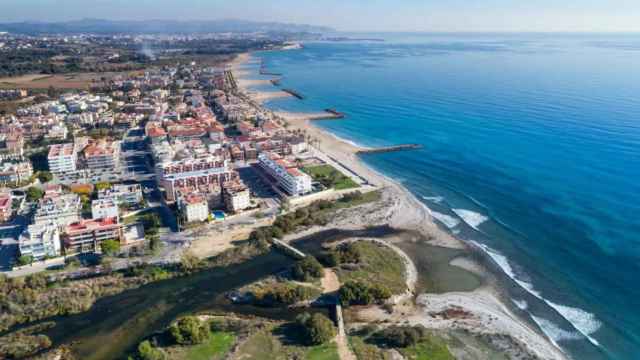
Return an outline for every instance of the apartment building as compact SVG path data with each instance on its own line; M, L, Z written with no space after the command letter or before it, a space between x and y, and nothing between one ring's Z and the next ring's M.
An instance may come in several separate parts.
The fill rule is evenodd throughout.
M50 145L47 159L50 171L55 175L75 172L77 169L77 154L75 150L74 144L71 143Z
M96 200L93 200L91 204L92 219L101 219L106 218L119 217L119 209L118 205L114 200L110 199L100 199Z
M235 182L230 184L225 184L223 191L223 197L226 209L232 213L236 213L251 207L251 198L249 189L243 184L239 182Z
M118 205L124 205L131 206L136 205L142 202L143 198L142 188L140 184L115 184L111 188L98 191L98 198L102 200L109 200L113 201Z
M181 195L178 200L178 205L184 220L188 223L197 222L202 222L208 219L209 213L208 203L204 196L200 194L189 193L185 195Z
M5 222L10 221L13 214L12 203L12 198L10 194L6 193L0 193L0 222L4 223Z
M86 162L87 168L91 170L98 170L116 172L120 169L120 141L102 141L97 141L90 144L84 149L84 155Z
M284 159L276 154L266 152L259 155L259 164L261 168L277 182L278 186L288 194L293 196L302 195L311 192L312 188L312 180L310 176L304 173Z
M33 169L31 164L28 160L23 162L14 163L10 162L6 162L0 165L0 183L4 184L11 183L17 184L18 183L29 180L33 174Z
M103 241L110 240L116 240L122 243L124 239L123 234L123 226L119 222L117 217L87 220L82 220L68 224L64 230L63 241L66 254L89 253L97 253L101 252L101 245Z
M223 183L231 178L232 172L227 161L215 156L208 156L203 158L192 158L160 164L158 169L159 181L161 185L165 188L167 200L176 201L178 190L193 189L219 189Z
M38 261L50 257L55 257L61 255L61 249L60 232L58 226L52 222L30 225L21 234L18 241L20 256L32 256L34 260Z
M61 227L68 225L70 223L80 220L81 216L81 202L79 197L75 194L65 194L61 195L55 194L52 196L47 196L39 201L38 207L34 216L34 223L39 225L53 222L54 223Z

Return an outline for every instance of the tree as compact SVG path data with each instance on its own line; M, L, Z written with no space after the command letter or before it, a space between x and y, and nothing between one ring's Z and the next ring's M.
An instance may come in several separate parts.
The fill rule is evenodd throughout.
M385 300L391 297L391 293L387 288L380 285L368 285L362 282L356 281L348 281L339 289L339 294L341 303L346 306L353 305L367 305Z
M53 179L53 175L48 171L40 171L37 173L37 177L41 183L46 183L52 180Z
M36 201L40 199L44 196L44 192L42 189L35 187L29 187L26 192L27 198L28 201L32 202Z
M296 262L292 270L292 275L295 280L307 282L311 281L315 279L320 278L324 275L324 270L322 265L318 261L315 257L311 256L306 256L305 258Z
M415 345L427 335L426 329L423 326L419 325L417 326L391 326L385 329L375 336L379 341L386 344L387 346L397 348L404 348Z
M196 270L201 266L201 262L199 258L192 254L188 252L182 255L181 262L181 266L182 270L188 273L192 272Z
M297 323L301 326L308 344L313 345L318 345L323 344L333 339L336 335L336 331L332 321L324 315L317 313L310 315L308 312L297 316Z
M164 353L161 349L155 348L147 339L138 345L138 354L141 360L164 360L166 357Z
M193 345L202 343L210 337L210 330L207 324L201 321L196 317L192 316L188 316L180 319L170 326L170 332L175 342L182 345Z
M97 182L95 186L98 191L110 189L112 185L108 182Z
M32 263L33 263L34 259L33 256L29 255L23 255L19 257L17 261L20 266L28 265Z
M106 240L101 243L101 247L102 253L108 256L113 256L117 254L120 250L120 242L116 240Z

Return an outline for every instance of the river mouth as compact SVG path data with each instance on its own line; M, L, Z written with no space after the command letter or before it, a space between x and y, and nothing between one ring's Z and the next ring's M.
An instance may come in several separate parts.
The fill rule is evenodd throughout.
M268 308L231 304L223 294L276 273L292 265L294 260L276 251L271 251L242 263L220 268L214 268L187 276L156 282L112 296L101 299L88 311L80 314L56 317L45 321L56 321L56 326L45 332L56 346L67 344L76 357L88 360L119 359L135 348L142 339L166 327L176 318L182 315L202 312L233 313L286 321L293 320L299 311L286 308ZM401 240L397 245L407 252L418 265L420 289L430 292L439 291L452 291L443 285L442 281L452 281L447 275L440 275L451 271L459 273L458 278L462 278L466 289L475 285L473 274L448 264L450 258L459 255L444 249L430 246L421 241L416 242ZM305 253L316 255L322 251L325 244L350 238L371 237L394 239L408 239L409 233L385 226L352 231L333 229L318 232L295 241L293 245ZM326 311L321 308L313 311Z

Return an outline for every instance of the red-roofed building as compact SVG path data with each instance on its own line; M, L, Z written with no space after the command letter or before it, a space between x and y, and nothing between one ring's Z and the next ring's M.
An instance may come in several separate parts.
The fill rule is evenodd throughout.
M208 203L206 199L203 195L196 193L189 193L184 195L181 194L178 200L178 204L182 215L184 219L187 223L198 222L202 222L208 219L209 213Z
M116 216L111 218L86 220L82 220L67 225L64 230L63 240L66 254L87 253L93 252L98 253L101 251L101 245L103 241L110 240L115 240L124 244L123 227L119 222Z
M12 199L10 195L6 193L0 193L0 222L6 222L10 220L12 216L13 213L12 208Z

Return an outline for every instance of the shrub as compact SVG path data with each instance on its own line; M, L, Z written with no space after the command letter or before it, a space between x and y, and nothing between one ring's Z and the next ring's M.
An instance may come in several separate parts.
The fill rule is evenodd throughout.
M313 291L311 288L304 286L299 286L288 284L282 284L270 288L264 292L259 292L254 294L259 302L265 305L271 305L278 304L291 305L298 302L311 299L314 295Z
M305 313L298 316L296 320L303 330L306 342L311 345L317 345L325 343L333 339L336 335L336 331L333 322L325 316L319 313L311 315L309 313Z
M340 259L339 254L335 251L325 251L318 256L318 261L319 259L320 263L327 267L334 267L339 265L340 263Z
M162 350L155 348L147 339L138 345L138 354L140 359L145 360L164 360L166 357Z
M303 259L298 261L297 261L292 270L292 275L295 280L307 282L323 277L324 271L323 267L314 256L308 256Z
M41 183L46 183L52 180L53 179L53 175L48 171L40 171L37 173L37 177Z
M102 253L108 256L113 256L117 254L120 250L120 242L116 240L106 240L101 243L101 249Z
M348 281L340 288L339 293L341 303L346 306L355 305L367 305L381 302L391 297L390 291L385 287L378 285L368 285L364 283L355 281Z
M22 266L31 264L34 260L33 256L29 255L22 255L17 259L18 265Z
M374 336L380 341L390 347L403 348L416 345L419 342L427 335L426 329L422 326L391 326L383 330Z
M42 189L35 187L29 187L26 192L26 194L27 200L31 202L36 201L40 199L44 196L44 192Z
M170 333L176 343L182 345L193 345L202 343L207 340L210 335L210 330L207 324L202 322L197 318L193 316L188 316L180 319L170 326Z

